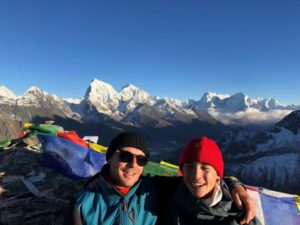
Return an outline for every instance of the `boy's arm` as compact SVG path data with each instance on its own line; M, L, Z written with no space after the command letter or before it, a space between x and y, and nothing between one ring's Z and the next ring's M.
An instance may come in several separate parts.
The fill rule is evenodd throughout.
M230 189L233 200L237 207L241 209L244 204L246 211L246 213L244 217L241 221L240 223L241 225L246 224L248 224L255 216L256 215L254 203L251 197L248 195L246 187L236 178L234 177L224 177L224 180Z

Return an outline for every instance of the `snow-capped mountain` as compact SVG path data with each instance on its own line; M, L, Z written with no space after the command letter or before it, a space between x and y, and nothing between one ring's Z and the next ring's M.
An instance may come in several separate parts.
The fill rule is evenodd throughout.
M227 94L223 95L219 95L211 92L206 92L199 101L191 100L187 102L181 101L166 97L162 98L154 97L143 90L131 84L126 85L122 88L121 92L117 92L110 84L94 79L91 83L82 102L84 110L83 114L83 118L90 121L94 121L105 118L111 118L111 119L125 122L130 118L135 117L131 112L136 112L141 109L143 104L154 108L155 110L164 115L166 119L176 119L181 118L189 121L199 117L199 111L208 110L211 115L216 119L226 124L252 124L275 123L281 119L292 111L300 108L299 106L291 105L286 106L273 99L252 99L241 92L231 96ZM180 116L178 114L184 115L184 119ZM103 117L99 117L99 112Z
M252 108L264 111L280 109L293 110L299 108L299 106L289 105L285 105L281 104L276 100L272 98L266 99L252 99L243 93L237 93L231 96L227 94L223 95L215 94L217 93L206 92L203 96L199 101L190 100L189 105L193 105L197 108L204 109L212 109L217 110L223 112L231 113L235 113L240 111L244 111L249 108Z
M154 102L152 97L146 92L140 88L137 87L131 84L127 84L129 85L124 86L119 94L120 98L118 109L120 113L120 114L125 115L131 112L140 104L152 105Z
M0 86L0 96L3 97L13 99L17 98L16 97L16 95L11 91L4 86Z
M133 101L141 103L145 103L150 102L152 101L152 97L146 92L140 88L137 87L131 84L128 84L123 87L120 93L120 99L125 102L128 101Z
M94 106L98 113L108 114L112 115L117 113L118 104L119 100L119 96L117 92L111 85L101 81L97 80L93 80L87 90L84 98L83 103L88 105L89 106Z
M227 94L223 95L215 94L217 93L206 92L203 96L199 101L189 100L187 106L194 109L194 111L201 110L208 110L211 115L216 119L227 125L249 125L253 124L260 125L269 125L274 124L290 113L294 110L300 109L300 106L290 105L285 105L281 104L273 98L265 99L252 99L243 93L238 93L231 96Z
M216 120L228 125L233 124L237 125L258 124L273 124L294 110L300 108L299 106L291 105L286 106L273 99L252 99L242 93L238 93L231 96L227 94L222 95L210 92L206 92L199 101L194 100L182 101L167 97L161 98L151 95L142 89L131 84L125 85L120 92L116 91L113 86L100 80L93 79L86 91L85 96L80 99L63 99L53 94L49 94L37 87L32 87L26 91L23 95L16 97L12 92L2 85L0 88L0 104L21 107L48 108L55 110L68 117L76 117L83 121L93 122L112 121L138 127L147 123L156 126L172 126L178 122L186 124L190 124L194 121L204 121L212 123ZM17 118L13 112L13 118ZM211 115L209 117L205 111Z
M276 125L275 131L276 130L278 130L278 128L282 127L289 130L290 131L294 134L297 135L299 133L300 129L300 110L298 111L294 111L290 114L284 118L279 122Z
M251 185L268 187L274 189L294 193L299 193L300 187L300 173L299 169L300 163L300 153L299 149L300 143L300 111L294 111L279 122L272 128L266 131L256 131L243 129L243 128L225 131L218 139L218 143L222 150L225 162L225 167L227 175L233 175L237 176L245 182Z
M84 98L63 98L64 101L68 104L80 104L83 99Z
M11 92L4 88L0 89L5 91L6 96L0 96L0 124L2 128L0 133L3 135L9 134L10 135L15 135L20 132L22 123L35 120L38 120L38 118L52 118L56 116L62 118L74 118L78 119L80 116L72 111L70 107L66 104L64 100L59 97L55 95L51 95L43 91L37 87L31 87L22 95L17 97Z
M31 87L23 94L25 95L19 96L16 100L16 105L20 107L27 107L46 108L50 108L50 109L59 111L64 115L72 117L73 113L63 99L55 95L51 95L37 87Z
M178 120L184 122L200 119L203 110L207 110L214 118L226 124L246 124L266 122L277 122L292 111L300 108L299 106L291 105L284 105L272 98L268 99L252 99L242 93L238 93L231 96L228 94L221 95L216 93L206 92L199 101L194 100L190 100L186 102L167 97L163 98L152 96L142 89L130 84L124 86L120 92L116 91L113 86L100 80L93 79L88 88L85 95L82 99L72 100L65 100L55 95L48 94L37 87L32 87L25 92L22 96L17 97L9 90L3 86L0 87L0 103L22 106L31 106L38 107L47 105L64 110L67 114L78 113L83 120L93 122L110 119L121 122L130 123L131 118L136 118L135 111L141 117L141 110L161 114L164 120Z
M15 103L15 99L17 98L15 94L4 86L0 86L0 105L1 103L13 105Z
M207 92L206 92L199 101L191 100L189 100L189 106L193 106L197 109L214 109L216 106L217 108L219 104L222 100L230 97L231 96L227 94L223 95L219 95L215 93Z

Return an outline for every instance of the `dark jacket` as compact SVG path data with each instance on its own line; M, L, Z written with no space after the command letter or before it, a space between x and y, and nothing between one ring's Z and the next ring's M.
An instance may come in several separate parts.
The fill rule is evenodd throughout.
M229 191L228 187L222 179L221 184L221 188L223 195L222 199L217 205L210 207L206 205L192 195L187 188L183 182L181 184L177 190L174 195L167 204L162 211L162 219L161 224L180 225L239 225L239 221L244 217L245 211L240 211L234 204ZM253 225L259 225L261 224L256 217L248 224Z

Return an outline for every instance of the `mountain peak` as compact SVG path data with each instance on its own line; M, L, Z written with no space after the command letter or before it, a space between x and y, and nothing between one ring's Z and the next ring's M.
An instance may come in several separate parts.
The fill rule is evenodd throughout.
M214 108L216 104L224 99L231 97L227 94L219 94L212 92L205 92L201 99L197 102L195 106L199 109L203 109Z
M290 114L285 117L280 121L276 124L277 126L286 128L287 129L291 131L295 134L297 134L300 130L300 110L297 110L290 113Z
M96 107L99 112L108 113L113 113L116 109L119 103L118 102L119 100L119 96L116 90L114 89L112 85L96 79L93 79L89 86L87 90L84 98L84 102L88 102L92 104Z
M13 99L17 97L16 96L14 93L4 86L0 86L0 96L1 96Z
M130 83L127 84L122 87L122 91L124 89L141 89L136 86Z
M91 98L99 98L99 96L103 95L106 100L108 96L113 96L117 95L117 93L113 86L103 81L97 80L98 79L93 79L89 86L86 93L86 97Z
M210 101L214 98L216 98L216 97L220 99L221 100L225 99L226 98L230 97L230 95L228 94L219 94L212 92L205 92L202 97L200 101L203 99L203 100Z
M90 84L90 86L96 87L94 86L98 87L96 86L108 87L112 87L112 85L103 81L97 79L93 79Z
M29 88L24 94L24 95L33 94L43 94L42 88L41 90L39 87L33 86Z
M239 92L231 96L231 98L240 98L244 99L246 96L246 98L249 97L242 92Z
M132 84L128 84L124 86L123 86L122 90L120 93L120 95L122 100L127 101L132 99L138 102L144 102L149 99L151 98L149 94L142 89Z

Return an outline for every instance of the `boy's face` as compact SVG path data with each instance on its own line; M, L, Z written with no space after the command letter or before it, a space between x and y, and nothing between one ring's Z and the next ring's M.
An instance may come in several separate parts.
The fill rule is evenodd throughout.
M108 161L110 165L110 173L109 175L111 179L116 185L129 188L133 186L138 180L143 171L144 167L145 166L142 166L138 165L136 156L145 156L144 152L139 149L132 147L125 147L115 152L112 156ZM122 151L133 154L130 161L126 162L123 162L120 157L121 151Z
M183 165L183 174L184 182L187 187L194 197L199 198L208 198L212 195L217 182L221 179L220 178L217 174L216 170L210 165L205 163L192 162L188 162Z

